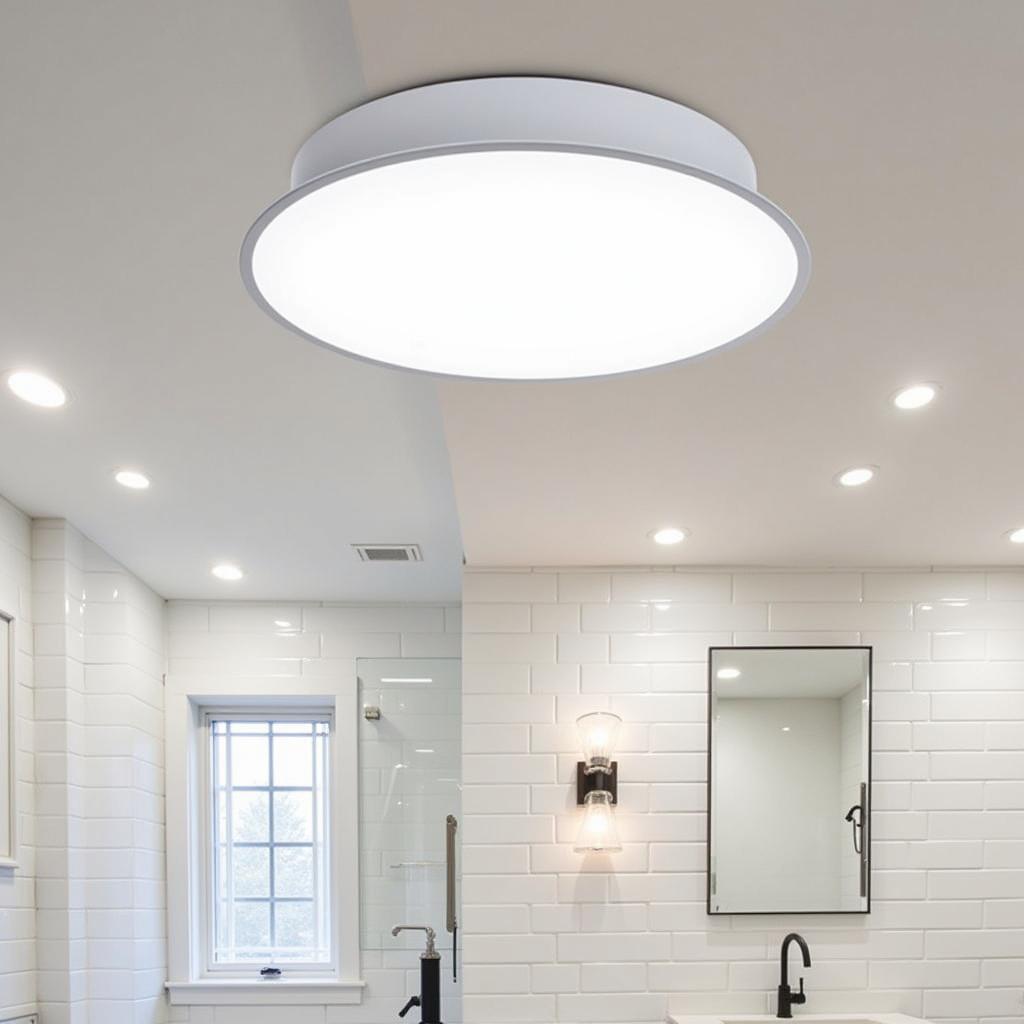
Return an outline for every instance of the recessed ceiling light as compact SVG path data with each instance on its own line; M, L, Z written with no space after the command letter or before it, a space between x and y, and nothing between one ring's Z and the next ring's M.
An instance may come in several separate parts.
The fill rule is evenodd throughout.
M243 578L244 574L238 566L228 563L221 563L214 566L211 571L214 576L223 581L237 581Z
M666 527L654 531L649 535L654 542L660 545L673 545L681 542L687 537L687 533L684 529L673 527Z
M150 485L150 479L142 473L134 470L122 469L115 474L115 481L125 487L131 489L142 490L147 489Z
M16 396L29 403L44 408L59 408L67 403L67 392L61 385L51 378L33 371L19 370L7 374L7 386Z
M741 675L741 671L737 668L733 667L725 667L718 670L716 675L718 679L728 680L737 678Z
M835 479L838 484L844 487L857 487L867 483L875 476L876 467L864 466L862 467L854 467L846 470L837 475Z
M929 404L936 396L938 389L936 385L928 383L920 383L905 387L895 394L892 399L893 405L902 410L916 410Z
M299 151L292 166L292 190L261 215L245 238L240 265L248 290L267 313L308 339L369 361L462 378L553 379L604 376L675 363L751 336L783 317L800 299L810 273L810 251L796 224L757 191L755 164L743 143L724 127L689 108L647 93L589 81L530 77L497 77L440 83L399 92L361 105L321 127Z
M1009 532L1008 536L1009 541L1016 544L1024 544L1024 527L1020 527Z

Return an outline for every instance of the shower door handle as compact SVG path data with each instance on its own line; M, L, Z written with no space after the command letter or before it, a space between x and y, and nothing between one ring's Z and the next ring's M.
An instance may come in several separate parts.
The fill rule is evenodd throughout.
M454 815L448 814L446 820L446 930L452 934L452 972L453 982L457 980L458 944L458 926L456 912L455 869L455 842L458 822Z
M458 826L458 822L454 815L449 814L446 819L446 930L451 933L457 928L455 889L455 839Z
M862 782L860 786L860 854L859 871L860 893L861 898L868 896L868 875L870 867L869 854L870 835L869 814L867 784Z

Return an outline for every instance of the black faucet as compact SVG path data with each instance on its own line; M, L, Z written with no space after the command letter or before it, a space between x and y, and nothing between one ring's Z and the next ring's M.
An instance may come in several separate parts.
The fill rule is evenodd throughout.
M788 981L788 961L789 947L792 942L796 942L801 949L804 968L811 968L811 960L808 946L803 937L796 933L790 933L784 938L781 949L781 968L780 983L778 989L778 1008L777 1017L787 1019L792 1017L791 1005L796 1004L802 1004L806 1002L806 996L804 992L804 980L801 975L799 982L799 993L793 996Z
M440 1024L440 955L435 948L435 930L427 926L400 925L392 928L392 935L396 936L404 930L423 930L426 934L426 948L420 956L420 994L412 996L407 1002L397 1016L403 1018L412 1007L421 1007L421 1024Z

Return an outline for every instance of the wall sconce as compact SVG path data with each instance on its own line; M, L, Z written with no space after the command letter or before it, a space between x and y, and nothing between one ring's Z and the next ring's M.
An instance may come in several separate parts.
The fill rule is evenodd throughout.
M577 763L577 804L584 807L583 819L574 849L577 852L622 850L615 823L613 807L617 802L617 763L611 759L621 722L619 716L606 712L593 712L577 718L577 725L585 759Z

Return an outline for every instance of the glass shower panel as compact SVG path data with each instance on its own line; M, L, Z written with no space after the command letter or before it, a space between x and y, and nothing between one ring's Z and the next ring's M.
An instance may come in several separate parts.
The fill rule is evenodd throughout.
M414 932L392 937L391 928L398 924L430 925L437 931L437 945L443 956L442 976L451 986L453 933L445 927L448 919L447 818L461 819L461 662L457 659L359 659L358 668L360 691L360 771L362 943L363 950L423 950L423 934ZM456 831L453 889L454 914L458 918L458 835ZM446 1019L459 1019L446 1007ZM454 1010L446 993L445 1005Z

